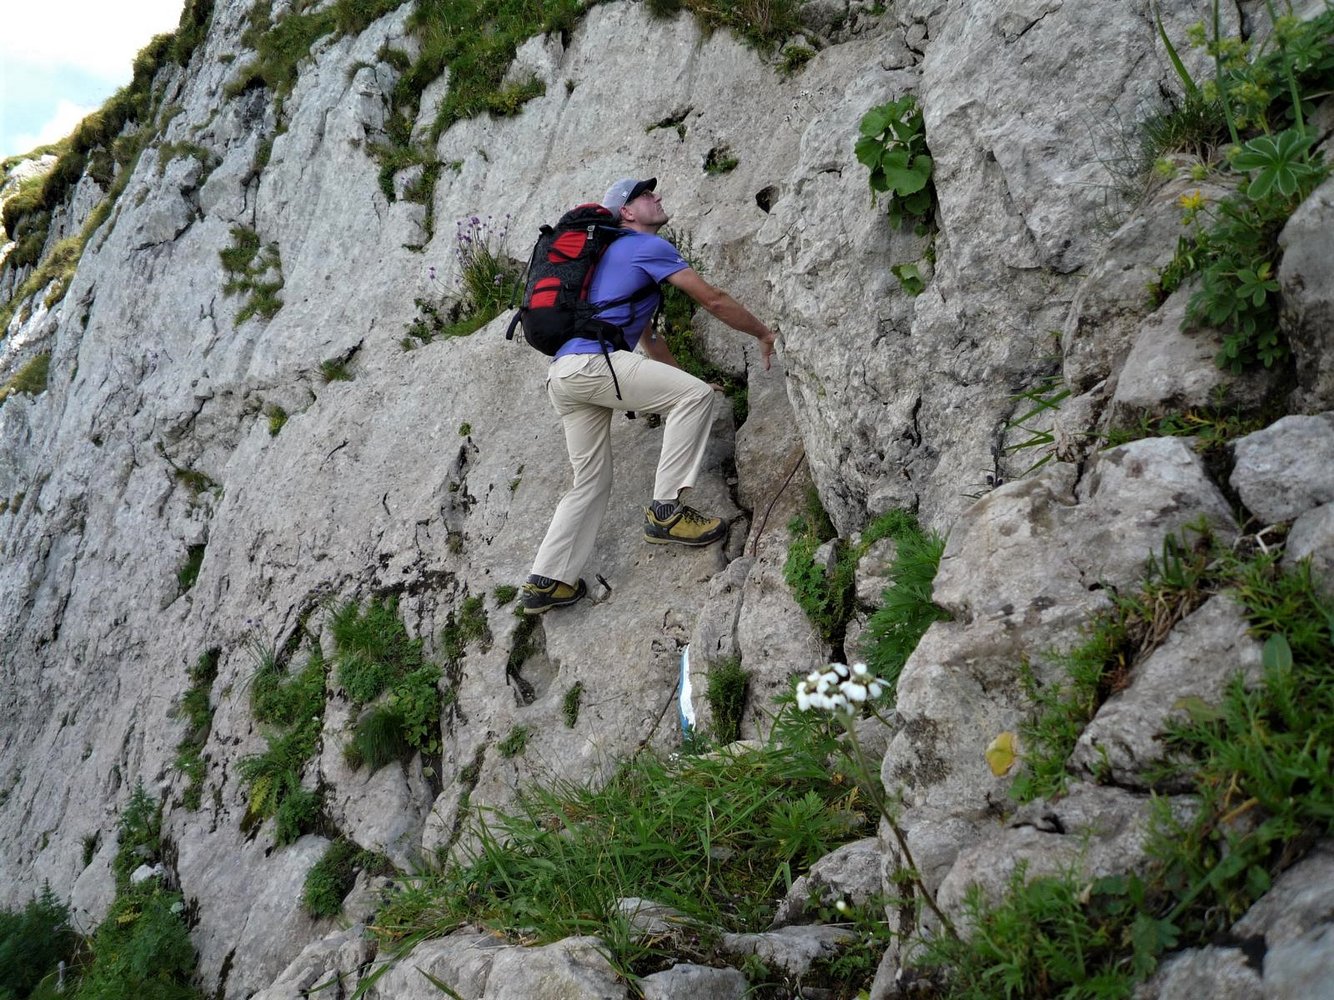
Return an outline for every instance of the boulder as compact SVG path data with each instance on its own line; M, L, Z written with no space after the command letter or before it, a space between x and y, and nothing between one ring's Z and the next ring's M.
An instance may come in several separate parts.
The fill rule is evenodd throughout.
M1218 705L1231 679L1240 672L1253 682L1261 676L1261 643L1250 636L1250 626L1243 609L1229 597L1221 595L1210 598L1174 628L1163 643L1132 669L1126 688L1107 699L1080 735L1070 763L1091 778L1145 791L1162 785L1150 779L1149 772L1165 758L1162 739L1171 720L1186 720L1188 702Z
M1297 383L1290 405L1295 412L1315 413L1334 409L1334 354L1330 348L1330 332L1334 327L1334 242L1330 235L1334 228L1334 179L1327 179L1295 211L1279 234L1279 245L1283 252L1278 274L1282 307L1281 324L1292 350Z
M1312 415L1294 415L1285 417L1263 429L1239 439L1234 446L1235 464L1229 481L1252 514L1265 524L1290 521L1314 507L1334 500L1334 412Z
M644 1000L693 1000L697 998L707 997L711 1000L743 1000L749 990L749 984L746 978L740 971L729 968L716 968L685 963L675 965L669 969L643 977L639 982Z

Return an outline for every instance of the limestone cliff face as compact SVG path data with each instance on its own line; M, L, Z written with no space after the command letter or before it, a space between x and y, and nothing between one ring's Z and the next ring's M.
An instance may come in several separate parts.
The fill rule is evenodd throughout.
M437 764L354 771L343 761L354 710L332 689L318 758L304 778L325 787L330 818L342 832L404 866L453 844L461 802L503 804L534 773L589 779L641 744L671 747L679 652L693 638L699 665L736 653L753 673L756 706L829 655L781 582L787 523L809 474L842 535L894 506L951 535L937 597L957 618L933 630L904 675L899 709L907 723L889 749L885 776L907 788L918 858L945 896L965 882L990 807L975 743L1014 723L1021 699L1003 675L1025 652L1063 642L1101 599L1091 583L1129 581L1167 533L1201 514L1237 531L1229 505L1187 445L1155 441L1093 458L1086 444L1111 416L1269 389L1224 378L1200 349L1146 303L1144 285L1175 247L1177 186L1125 199L1104 167L1098 126L1126 119L1173 83L1147 3L917 2L812 4L828 43L791 78L724 33L704 34L690 17L653 21L637 2L595 6L574 31L527 42L511 71L547 85L516 117L465 119L439 137L441 171L429 206L385 196L369 146L382 138L397 71L384 50L410 47L406 5L358 34L317 43L278 115L269 92L226 88L246 61L247 0L217 0L206 39L185 67L161 73L162 104L177 106L85 250L63 299L22 303L0 346L0 383L39 352L51 355L47 389L0 405L0 671L0 903L20 901L44 880L72 899L86 927L107 907L116 812L137 781L163 800L182 890L198 903L201 974L230 998L254 995L325 931L300 912L300 881L325 842L314 836L274 851L271 824L248 830L238 762L265 745L247 697L257 646L292 651L326 627L330 603L395 593L412 633L433 642L468 597L483 595L491 636L462 657ZM624 175L651 176L708 276L781 330L779 362L764 372L745 338L701 319L700 334L717 363L748 374L750 417L738 430L721 398L698 506L737 518L728 545L703 552L650 551L637 536L660 438L647 421L616 420L617 488L588 577L595 599L542 621L525 656L514 656L516 621L494 588L521 582L568 474L562 436L543 394L543 358L501 336L507 316L469 337L402 348L419 306L456 283L455 220L490 216L518 258L540 225ZM891 230L851 150L862 114L910 90L923 105L940 201L932 264L921 237ZM1285 283L1308 374L1291 407L1312 414L1334 407L1328 348L1329 187L1295 223ZM1020 395L1060 369L1076 393L1052 433L1065 447L1048 473L982 496L1032 463L1031 453L1007 457ZM190 664L219 651L201 807L180 805L186 779L173 767ZM273 249L281 309L238 321L247 296L225 294L220 256L242 229ZM909 297L888 268L921 259L927 290ZM509 760L495 745L519 724L531 728L528 754ZM586 694L577 726L564 725L561 700L579 682ZM1161 3L1178 38L1199 4ZM86 184L65 211L75 229L96 202ZM735 170L715 176L703 164L721 146L737 157ZM326 969L358 959L325 940ZM322 363L344 362L351 381L324 381ZM16 292L31 270L7 268L0 288ZM1334 500L1316 488L1293 517ZM278 406L289 418L275 435L267 417Z

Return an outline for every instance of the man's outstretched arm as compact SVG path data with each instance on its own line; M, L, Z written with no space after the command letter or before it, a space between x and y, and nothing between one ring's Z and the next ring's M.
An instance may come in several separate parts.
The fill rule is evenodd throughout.
M773 352L775 332L727 293L709 283L692 268L687 267L668 276L666 280L724 323L736 330L753 336L760 341L764 368L769 369Z

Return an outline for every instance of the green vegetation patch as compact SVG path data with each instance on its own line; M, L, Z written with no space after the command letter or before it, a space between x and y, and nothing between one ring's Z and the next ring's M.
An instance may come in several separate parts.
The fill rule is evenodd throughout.
M232 245L218 253L227 278L222 288L225 295L239 294L246 298L234 321L235 327L256 314L270 320L281 308L283 303L278 295L284 284L278 247L275 242L261 247L259 236L253 229L239 225L231 227Z
M737 931L765 930L792 880L831 849L874 831L876 815L859 783L838 768L837 736L826 722L784 710L776 720L765 745L666 758L645 751L626 763L598 789L560 782L523 789L516 812L475 815L476 847L464 863L426 874L401 888L377 917L377 932L387 944L447 932L462 923L475 923L529 942L548 942L579 933L602 936L620 967L630 969L694 951L694 960L720 962L706 933L683 941L631 942L614 907L620 898L639 895L667 904L708 926Z
M301 4L275 22L272 14L273 2L262 0L251 9L249 26L242 37L243 43L255 49L257 56L244 65L228 87L228 96L234 96L255 86L264 86L280 97L288 95L296 81L298 64L310 56L315 41L330 35L340 37L359 34L379 18L401 6L404 0L338 0L312 11L300 9L314 5Z
M670 17L682 10L688 10L706 29L730 31L761 52L771 53L802 29L800 13L804 0L736 0L722 4L714 0L647 0L646 7L655 17Z
M741 729L749 684L750 674L742 668L740 657L735 657L710 666L708 671L705 696L710 708L713 730L712 736L717 743L724 746L740 738Z
M359 872L366 871L372 874L392 874L393 865L381 854L363 849L344 837L331 842L323 857L308 871L304 882L303 903L307 913L315 919L334 917L341 912L343 903L353 886Z
M418 751L435 754L439 751L441 667L425 659L422 640L410 638L400 616L396 598L372 598L363 610L356 601L348 601L335 613L332 624L337 680L354 704L372 706L359 720L347 758L353 766L367 765L373 770Z
M213 708L210 701L211 686L216 678L220 651L216 647L204 651L190 668L188 674L191 685L182 699L181 710L188 727L185 735L177 746L176 766L187 779L187 787L182 797L182 803L187 809L196 810L200 807L206 767L202 752L210 735L213 718Z
M509 734L497 744L497 750L503 758L510 759L520 756L526 751L527 745L532 733L531 727L519 725L512 728Z
M22 365L0 390L0 406L9 396L19 393L35 396L45 391L48 383L50 363L50 352L44 352L36 355Z
M577 681L567 690L562 702L562 717L566 728L573 728L577 723L582 703L584 688L582 681Z
M807 495L807 511L789 522L790 543L783 576L800 607L819 630L823 640L836 648L841 646L846 625L855 609L855 572L861 557L877 542L888 537L898 543L899 550L890 574L892 583L883 596L881 609L872 616L870 630L874 645L867 662L876 674L892 685L902 665L930 623L948 616L930 600L930 592L945 540L922 532L913 514L895 509L870 522L857 545L836 542L830 567L817 564L814 557L822 545L838 537L813 487Z
M188 545L185 561L177 572L177 579L182 593L189 591L196 584L206 553L206 544L202 543Z
M161 834L161 811L138 785L120 818L117 855L113 862L117 895L108 913L77 958L72 972L78 986L65 992L78 1000L121 1000L128 996L150 1000L202 1000L203 996L193 985L197 969L196 953L187 930L184 901L179 893L168 890L164 878L154 875L132 885L129 875L140 867L164 864L166 853Z
M302 787L302 771L318 750L324 715L327 666L319 646L313 644L304 666L295 672L289 671L272 648L255 647L257 668L251 682L251 707L257 720L266 726L267 750L241 759L238 770L247 787L248 803L242 827L249 832L267 817L275 817L275 840L280 845L294 842L301 834L314 829L322 804L322 792Z
M403 344L405 348L414 347L414 341L425 344L437 339L469 335L490 322L517 301L522 291L523 265L509 256L506 249L510 216L497 221L492 216L463 218L456 223L454 254L459 267L459 288L438 298L417 297L418 315L409 326ZM435 281L436 269L430 266L428 273L430 280Z
M1203 604L1221 586L1215 570L1213 544L1203 525L1164 541L1160 555L1149 560L1144 580L1137 589L1112 593L1112 607L1096 616L1084 630L1085 640L1067 653L1054 656L1064 676L1058 684L1041 685L1030 667L1024 665L1021 676L1034 710L1019 728L1025 766L1012 783L1011 795L1022 802L1063 793L1070 778L1065 765L1081 733L1105 700L1128 683L1133 668L1159 646L1174 626Z
M277 404L270 404L264 409L268 432L271 437L276 437L280 432L289 418L288 412L281 406Z
M873 523L869 536L894 538L897 551L889 573L890 583L882 593L880 607L873 612L868 622L867 667L893 690L904 665L931 624L949 619L949 614L932 601L932 586L945 545L945 539L937 534L922 530L913 517L903 511L892 511ZM863 549L870 545L863 539Z
M69 910L45 882L40 892L19 911L0 910L0 997L13 998L50 995L50 988L58 975L58 967L72 959L79 939L71 926Z

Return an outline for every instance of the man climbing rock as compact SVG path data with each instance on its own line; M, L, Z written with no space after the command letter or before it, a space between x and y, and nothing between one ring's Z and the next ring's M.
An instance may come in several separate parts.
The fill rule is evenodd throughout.
M521 595L525 614L537 614L579 601L588 591L579 574L592 551L612 486L611 417L615 409L664 414L663 442L651 500L645 511L645 541L703 547L726 536L727 523L684 504L682 494L694 485L710 434L713 387L681 369L664 340L648 329L661 298L656 286L665 279L731 328L757 338L766 370L770 367L776 333L725 292L705 281L667 240L656 234L669 221L653 179L616 180L602 201L628 233L612 242L594 272L588 296L592 303L617 303L597 313L595 318L622 331L628 349L606 353L598 340L575 337L559 349L548 367L547 394L563 423L574 476L572 487L559 502Z

